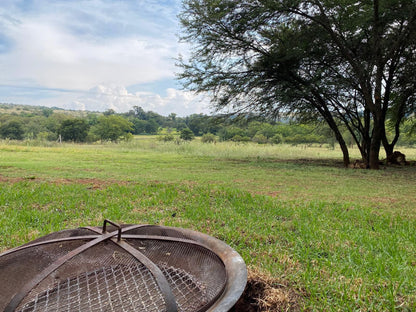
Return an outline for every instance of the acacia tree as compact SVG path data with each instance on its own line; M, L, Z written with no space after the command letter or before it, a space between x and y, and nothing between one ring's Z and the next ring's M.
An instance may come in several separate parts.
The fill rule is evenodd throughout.
M387 156L392 153L400 133L399 124L412 112L416 89L415 73L416 65L416 0L257 0L251 1L217 0L184 0L181 21L184 31L182 39L194 45L189 60L179 60L182 71L179 75L187 89L211 94L215 107L219 110L226 108L236 113L251 111L270 116L281 114L309 119L320 119L326 122L335 134L343 152L345 166L349 163L348 149L339 127L341 123L350 131L369 167L375 169L379 168L379 150L384 145ZM389 141L386 131L388 121L394 130L394 137Z

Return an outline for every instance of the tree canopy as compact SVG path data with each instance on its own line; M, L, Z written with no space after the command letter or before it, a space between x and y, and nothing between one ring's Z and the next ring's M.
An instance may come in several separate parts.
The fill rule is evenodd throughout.
M191 129L187 128L185 128L181 130L180 134L180 138L186 141L190 141L194 139L194 134Z
M112 141L116 142L122 137L133 130L133 124L124 118L120 116L111 114L112 115L105 115L98 117L97 124L92 127L93 133L99 137L103 141Z
M81 142L85 142L86 138L88 134L89 126L86 120L79 118L72 118L63 121L60 128L60 132L62 139L62 140L66 141Z
M192 44L193 50L189 60L180 60L181 72L179 76L186 88L199 92L206 92L211 95L215 106L219 111L226 108L235 113L255 112L267 116L285 115L303 120L323 120L329 125L342 149L346 166L349 162L348 148L339 125L347 128L360 150L363 160L373 169L379 168L379 150L383 145L387 155L392 154L400 134L400 124L415 111L416 79L414 74L416 67L416 0L410 0L272 0L243 1L223 0L184 0L181 16L183 31L182 39ZM393 129L393 136L387 136L387 128Z
M21 140L23 137L24 131L22 125L19 121L15 120L12 120L0 126L0 137L15 140Z

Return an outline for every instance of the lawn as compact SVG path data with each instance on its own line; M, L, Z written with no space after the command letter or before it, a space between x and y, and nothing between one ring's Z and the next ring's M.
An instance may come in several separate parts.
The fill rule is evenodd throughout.
M31 143L19 144L5 141L0 143L0 252L53 231L87 225L100 225L105 217L120 223L147 223L190 228L219 238L237 250L245 260L250 272L250 279L245 298L254 306L262 306L261 311L289 310L332 311L416 311L416 235L416 166L387 167L377 171L343 169L340 150L325 147L310 146L266 145L226 143L204 144L197 141L179 144L159 142L153 137L139 137L130 143L97 145L51 144L44 146ZM410 161L416 159L416 149L401 149ZM353 157L358 158L357 151L352 150Z

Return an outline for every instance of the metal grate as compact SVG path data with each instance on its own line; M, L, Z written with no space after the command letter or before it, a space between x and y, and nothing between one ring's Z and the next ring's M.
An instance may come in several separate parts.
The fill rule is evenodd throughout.
M195 311L195 309L199 307L204 306L212 300L207 291L207 287L193 276L181 269L176 269L172 267L169 267L162 270L172 288L172 291L176 298L178 306L178 311L189 312Z
M164 300L152 275L142 264L127 266L123 265L113 266L82 274L73 278L69 278L38 294L18 311L23 312L60 311L64 312L83 311L89 312L114 311L150 311L163 311L165 307ZM183 270L169 267L162 270L169 281L178 303L178 311L188 312L209 302L205 286Z
M82 274L62 281L53 287L36 295L32 301L24 305L19 311L25 312L50 311L60 311L64 312L83 311L97 312L104 311L160 311L164 304L163 298L159 292L154 292L157 286L151 274L143 265L138 264L133 266L115 266L99 269L95 271Z
M232 301L226 298L224 291L232 291L240 295L245 284L246 272L240 257L225 244L208 236L187 230L145 225L131 225L119 226L106 219L102 228L91 227L54 233L0 255L0 310L8 312L74 312L110 312L114 311L137 312L184 312L227 311ZM236 281L236 276L244 282L234 290L228 283L229 276ZM236 265L236 270L227 270L225 263ZM212 310L211 306L218 306L217 310ZM219 254L213 251L212 246Z

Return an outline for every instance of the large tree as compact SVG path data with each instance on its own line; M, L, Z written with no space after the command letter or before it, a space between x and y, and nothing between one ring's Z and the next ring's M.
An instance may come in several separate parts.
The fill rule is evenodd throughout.
M63 141L84 142L85 142L87 137L90 126L88 124L86 119L78 118L69 118L71 119L64 120L61 125L60 129L60 133Z
M369 167L375 169L379 168L379 152L382 145L388 155L392 153L400 133L400 123L411 113L416 91L416 81L414 73L416 69L416 0L310 0L261 0L253 1L215 0L184 0L181 21L183 28L183 40L191 43L193 48L189 60L181 60L182 71L179 75L187 88L199 92L209 92L218 111L226 108L234 112L254 111L266 115L286 114L304 119L320 119L328 123L343 150L345 166L349 163L348 149L339 126L344 125L351 133ZM386 131L389 122L394 131L394 138L388 138Z

